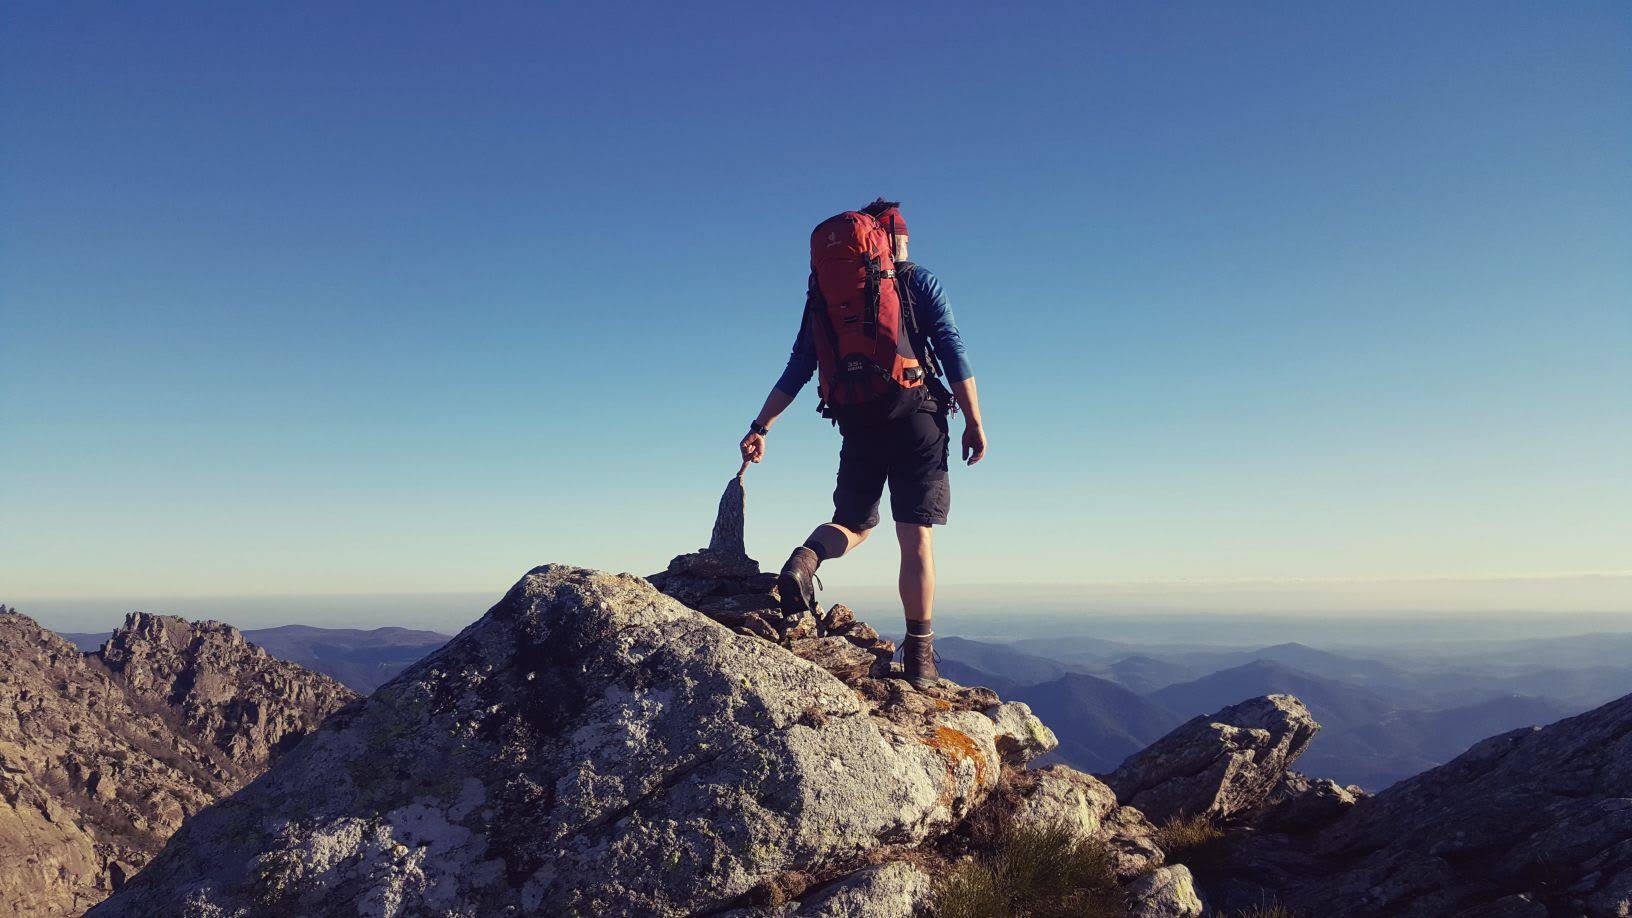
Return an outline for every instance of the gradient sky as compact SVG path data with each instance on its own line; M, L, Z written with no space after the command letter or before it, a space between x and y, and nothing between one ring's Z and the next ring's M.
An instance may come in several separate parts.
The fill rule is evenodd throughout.
M142 3L5 4L0 56L0 599L502 590L531 565L553 560L646 573L704 542L742 430L779 372L799 316L810 226L882 193L905 200L917 259L941 275L970 345L993 445L986 463L954 472L953 525L938 534L943 584L1256 578L1494 578L1632 569L1632 8L1625 3L709 4ZM838 441L806 392L773 434L766 463L748 474L750 550L772 566L827 513ZM892 580L894 547L875 543L823 579L864 588Z

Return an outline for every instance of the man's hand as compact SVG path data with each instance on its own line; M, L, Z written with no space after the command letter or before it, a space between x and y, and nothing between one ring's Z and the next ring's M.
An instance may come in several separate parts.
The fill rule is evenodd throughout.
M966 423L962 438L962 457L967 464L971 466L981 460L985 454L987 446L987 440L981 425L976 423Z
M766 446L765 437L758 433L750 431L743 439L739 445L744 461L759 463L764 456Z

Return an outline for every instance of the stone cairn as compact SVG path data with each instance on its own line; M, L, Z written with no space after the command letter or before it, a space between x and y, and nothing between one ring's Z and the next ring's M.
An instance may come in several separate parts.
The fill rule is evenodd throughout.
M897 645L855 615L850 607L837 603L792 615L782 612L775 573L761 572L759 563L747 554L744 547L745 491L742 476L747 464L727 484L719 503L709 547L674 557L665 570L647 578L655 587L733 631L775 643L831 672L871 703L875 716L909 716L919 709L984 710L1000 703L996 693L987 688L958 686L946 680L919 692L897 677L900 665L892 663Z

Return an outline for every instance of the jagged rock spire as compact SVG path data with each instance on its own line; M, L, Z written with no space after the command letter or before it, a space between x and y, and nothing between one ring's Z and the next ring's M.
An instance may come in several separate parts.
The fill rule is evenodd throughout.
M743 475L747 467L746 461L736 475L728 482L719 502L717 513L707 551L735 558L747 558L744 539L745 521L745 492Z

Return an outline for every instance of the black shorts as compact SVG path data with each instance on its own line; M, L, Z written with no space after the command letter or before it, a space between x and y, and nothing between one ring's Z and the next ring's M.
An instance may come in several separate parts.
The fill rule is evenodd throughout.
M896 522L921 525L946 524L950 507L948 471L948 428L946 414L937 408L919 411L880 425L839 424L843 438L835 493L833 522L855 531L869 530L879 522L879 505L886 482L889 486L892 515Z

